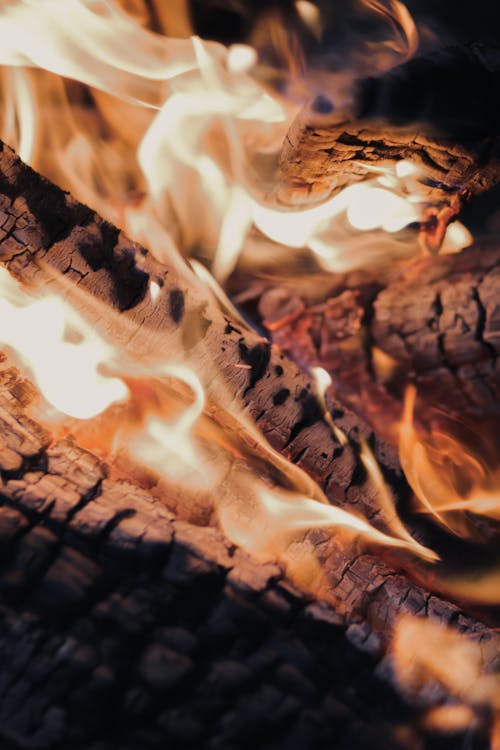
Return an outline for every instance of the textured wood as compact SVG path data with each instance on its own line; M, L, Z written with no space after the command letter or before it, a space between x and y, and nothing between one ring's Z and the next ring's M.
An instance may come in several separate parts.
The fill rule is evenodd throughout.
M390 427L399 419L401 401L407 384L413 382L423 398L454 416L467 420L467 416L497 418L500 390L498 356L500 349L500 314L498 304L500 292L500 249L496 242L487 245L471 247L458 254L420 260L410 264L384 286L369 282L353 289L342 287L320 304L312 304L282 288L268 289L261 297L260 310L275 342L303 367L322 366L331 373L338 393L371 420L379 434L391 435Z
M20 667L20 692L13 692L7 722L10 734L45 731L71 737L71 730L120 738L125 726L133 746L153 747L178 732L205 732L216 711L211 704L198 729L174 724L191 700L203 702L196 689L200 675L212 685L211 667L212 641L200 637L213 611L222 633L216 632L215 660L225 654L240 661L254 649L240 632L257 628L258 649L268 650L259 625L261 614L244 605L233 622L226 603L226 576L253 601L272 583L271 592L263 598L284 629L285 644L292 638L288 616L299 627L294 608L306 607L307 598L293 588L293 605L283 604L291 589L282 579L282 572L273 565L263 585L262 568L207 526L208 518L171 503L185 520L171 519L169 496L153 498L146 489L109 478L106 466L69 439L49 446L45 431L32 427L22 444L31 445L26 458L7 465L3 472L2 496L8 509L4 525L14 542L26 539L25 546L2 546L6 553L4 612L10 639L5 639L6 654L12 649L16 621L25 639L36 646L26 655L16 650L12 663L40 652L40 690L31 685L31 671ZM332 502L355 507L377 517L376 492L360 463L358 442L362 434L372 443L397 497L406 491L393 453L351 412L334 403L337 422L353 440L343 448L322 419L309 379L277 349L223 314L182 265L160 266L144 250L22 164L6 146L0 154L0 206L3 213L0 261L24 282L59 289L122 349L143 362L185 351L208 371L208 408L215 412L218 395L211 380L212 364L224 374L229 402L242 404L274 446L319 481ZM324 572L312 588L313 594L331 604L312 608L316 618L330 622L324 640L319 640L316 664L340 619L349 637L374 660L384 655L395 619L404 612L435 616L495 646L495 632L410 579L423 579L427 573L410 559L392 557L347 544L329 533L311 532L308 537ZM84 675L89 691L67 688L76 682L75 673L63 663L55 678L37 717L29 720L18 695L45 694L48 678L45 666L67 641L82 640L100 655ZM210 741L214 747L235 746L248 727L242 718L234 738L225 735L239 711L223 697L216 701L220 717ZM201 638L195 658L174 655L166 628L179 626ZM86 728L73 717L97 695L107 714L96 713L97 729ZM269 712L268 672L263 673L264 694L255 699L259 711ZM277 732L281 739L300 731L288 718ZM154 306L148 290L150 278L162 286ZM300 743L321 746L323 728ZM194 546L196 551L187 564L173 562ZM246 715L251 694L242 689L241 711ZM165 706L165 699L175 691L173 716ZM282 640L272 626L265 625L272 643ZM143 657L144 643L151 642L152 653ZM176 569L165 583L165 565ZM191 584L191 573L203 581L199 587ZM327 660L328 681L336 668ZM52 740L40 739L39 747L49 747ZM209 584L215 564L215 591ZM348 739L345 747L357 747L356 739ZM252 724L260 731L260 712ZM309 721L307 710L297 721ZM21 515L19 530L12 520ZM15 446L5 429L6 443ZM24 390L16 383L14 394Z
M383 603L397 601L401 612L415 612L453 622L483 644L486 661L493 662L498 649L490 631L437 598L409 587L404 576L388 575L365 554L345 566L338 591L349 602L364 588L365 606L379 616L378 635L360 617L347 619L331 607L313 602L288 581L278 564L260 564L228 542L215 528L194 526L173 516L155 497L129 482L110 480L108 466L67 437L44 447L24 461L22 472L2 470L0 500L0 657L3 665L0 683L0 737L4 748L79 749L190 747L262 747L412 750L416 743L431 750L437 740L411 726L419 712L440 703L446 695L436 689L416 699L401 696L395 686L390 663L384 659L383 637L388 635ZM21 414L24 385L12 369L0 387L0 398L8 414ZM479 747L484 727L454 737L454 749ZM37 440L38 428L31 422L27 433ZM16 432L10 424L3 433Z
M349 185L366 178L367 170L362 165L381 167L393 165L403 158L423 169L422 191L426 200L438 207L453 205L457 197L480 193L498 183L499 169L497 137L500 131L498 115L490 93L500 89L500 53L496 48L476 46L439 50L428 57L415 59L378 78L370 78L360 81L351 113L329 112L328 100L321 98L305 108L295 120L284 143L280 159L280 179L276 197L283 203L297 205L319 201Z

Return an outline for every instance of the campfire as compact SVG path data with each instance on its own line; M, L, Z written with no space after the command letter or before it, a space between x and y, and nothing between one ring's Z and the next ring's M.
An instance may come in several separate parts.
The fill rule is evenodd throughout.
M313 747L373 748L500 747L498 647L500 468L497 356L499 352L497 163L499 50L485 35L470 44L416 2L361 0L344 6L306 0L265 3L140 0L9 0L0 5L0 351L0 465L2 488L0 527L5 549L1 580L6 677L0 734L7 747Z

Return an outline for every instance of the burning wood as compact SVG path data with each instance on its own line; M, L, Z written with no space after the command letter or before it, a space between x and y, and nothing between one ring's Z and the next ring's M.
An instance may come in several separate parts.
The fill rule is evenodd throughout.
M24 461L14 466L11 456L5 456L3 496L8 501L4 514L16 512L15 523L20 523L26 511L35 519L41 513L51 532L31 531L30 542L50 556L50 545L57 542L60 524L66 519L73 534L77 534L79 549L75 552L69 542L37 586L37 605L58 612L58 606L81 606L92 597L100 575L116 577L114 557L123 565L123 549L132 549L131 565L136 568L138 554L143 550L145 571L171 547L170 516L148 492L130 484L104 479L108 470L97 460L70 441L55 444L47 450L48 436L30 447L37 434L30 422L24 421L24 431L34 438L22 438ZM17 277L22 277L31 285L45 278L55 290L59 282L49 267L72 274L78 271L78 284L121 309L128 325L135 319L141 322L142 338L136 336L130 346L143 354L151 348L151 329L143 322L161 316L160 339L172 345L172 333L180 327L183 317L192 314L196 290L194 279L184 293L184 306L179 316L179 304L172 305L172 290L179 290L182 284L175 268L169 268L167 274L139 248L114 234L114 247L106 251L102 244L110 236L111 228L18 162L5 146L1 158L3 206L6 216L2 244L2 260ZM307 415L299 393L307 392L307 381L277 352L267 352L264 366L257 370L262 343L253 333L236 334L235 327L207 298L204 313L212 323L204 332L204 344L211 340L212 354L217 358L223 346L226 371L232 373L230 382L238 391L244 387L245 399L251 412L260 411L259 425L290 455L295 455L299 441L305 441L316 457L315 440L321 440L317 447L329 452L328 441L332 444L331 470L336 487L353 482L349 478L359 461L352 445L344 444L339 455L340 445L321 421L319 413ZM338 540L320 555L327 578L317 579L322 568L311 568L312 555L304 556L307 546L292 544L282 558L294 574L294 561L300 563L299 571L316 577L316 593L328 597L328 590L336 580L337 611L342 610L350 623L353 617L368 617L374 630L386 635L387 623L403 610L418 612L429 595L389 569L370 554L357 552L353 561L349 561L350 549ZM164 691L176 673L174 663L183 667L177 680L187 680L192 662L161 641L151 641L140 659L140 674L147 690ZM186 554L212 559L215 537L209 529L198 534L176 522L176 550L170 551L171 559L184 559ZM62 284L70 299L85 303L86 313L119 336L120 328L114 316L102 317L102 308L85 296ZM476 631L479 626L436 597L431 597L431 606L442 620L453 621L458 615L462 627ZM238 566L225 550L225 543L221 538L222 552L215 562L247 586L253 586L254 571L238 572ZM303 405L292 424L283 409L285 399L275 397L286 385L299 396L297 403ZM7 414L14 404L15 425L22 424L17 399L27 402L15 378L5 379L12 396L6 398ZM115 293L125 257L129 278L143 294L135 294L130 286L126 298ZM105 545L105 562L93 557L85 545L96 535ZM303 528L318 524L316 515L300 520L305 511L297 500L289 507ZM155 279L163 281L154 304L147 294L147 272L153 273ZM124 628L129 612L126 605L111 615L102 612L98 617L116 617ZM250 359L251 369L230 368L228 359ZM18 445L9 425L8 419L4 419L4 439L13 446ZM367 482L349 490L352 499L357 495L360 501L369 488ZM145 594L143 581L141 585L149 609L151 600L148 587L156 585L148 572ZM363 641L368 649L363 629L349 629L351 639ZM167 648L169 656L168 665L159 673L158 660ZM338 423L346 429L353 416L347 413ZM76 732L90 732L74 719ZM72 583L75 566L79 566L78 583ZM39 579L35 569L31 568L31 584ZM308 538L309 547L319 544L312 534ZM490 637L488 628L478 630L484 639ZM46 461L49 467L48 476L39 466ZM172 501L164 491L161 499L168 504ZM155 613L156 623L169 622ZM91 267L87 255L90 246L93 252ZM379 652L376 639L369 649ZM285 596L278 587L272 596ZM133 614L134 628L142 627ZM61 227L65 227L66 238L61 239ZM35 262L40 255L44 265ZM357 740L353 737L351 746L356 747ZM76 218L81 224L71 226ZM324 549L326 537L320 539ZM317 590L318 583L327 588ZM172 507L178 508L175 498Z
M320 95L299 114L290 128L280 156L280 176L276 196L283 204L298 206L323 201L346 187L365 179L371 167L379 171L395 166L402 160L422 169L419 193L433 208L422 220L422 230L428 248L436 252L442 244L447 224L455 218L466 199L498 184L499 160L495 136L498 132L497 114L491 109L490 87L497 88L500 75L500 59L496 49L472 48L454 48L412 61L378 77L367 78L359 83L352 111L336 111L336 103ZM465 123L461 103L464 96L469 103Z
M387 130L387 123L403 114L372 94L384 90L397 100L402 81L448 70L450 53L407 62L418 49L418 29L400 0L360 2L360 13L374 16L394 35L359 55L360 70L372 54L383 76L361 83L363 105L355 122L333 124L325 97L303 110L309 91L302 57L294 54L303 32L321 38L323 17L314 3L290 3L292 27L284 28L284 4L274 3L252 26L253 45L226 46L189 36L192 17L182 0L167 9L157 2L106 3L72 0L72 24L65 21L61 0L17 0L0 14L2 133L31 164L98 210L96 214L24 165L6 144L0 149L0 342L36 386L31 386L7 365L0 377L0 535L8 547L4 586L6 618L26 618L29 638L73 638L78 654L70 664L84 662L91 695L112 694L113 717L82 728L79 694L56 680L56 702L63 707L64 720L41 700L42 720L12 722L18 707L7 706L8 742L32 740L39 748L110 737L155 746L166 741L203 744L208 732L204 720L192 721L201 688L201 718L219 717L207 744L248 741L247 721L228 718L225 688L214 704L211 686L219 681L244 692L242 713L267 731L250 735L258 745L284 739L284 723L261 722L260 713L288 717L289 646L304 621L328 621L328 636L365 652L365 659L393 658L412 712L419 675L439 681L444 692L425 703L425 721L391 731L388 746L413 748L427 725L463 728L466 718L486 732L485 708L497 713L492 678L498 646L494 612L478 605L498 602L495 565L472 594L478 549L459 546L449 533L470 537L463 511L486 519L476 538L494 537L495 468L489 456L455 455L459 435L440 428L424 438L413 414L411 382L416 380L421 401L430 400L430 376L448 372L463 386L451 407L485 407L478 383L495 393L497 247L406 265L419 248L414 227L424 228L428 247L456 252L473 241L463 226L450 224L466 195L488 188L498 179L491 131L478 130L479 112L467 121L467 138ZM260 259L247 260L259 236L287 278L296 267L322 275L314 303L283 286L260 299L271 332L302 366L328 366L307 375L247 324L206 268L225 281L237 265L255 270ZM411 647L419 632L402 614L427 616L486 644L484 671L473 646L463 651L481 686L470 698L461 684L450 684ZM288 654L265 672L253 712L248 710L248 685L261 681L259 668L235 680L253 646L239 634L251 625L225 626L236 600L253 622L265 622L260 646L280 619L287 633L276 647ZM290 154L315 205L277 205L276 169L282 141L280 178L289 184ZM333 694L326 680L300 667L313 689L299 676L292 679L302 700L319 702L319 723ZM358 281L325 301L333 270L379 266L366 285ZM114 622L120 627L114 643L128 658L98 659L104 631ZM338 734L295 727L292 745L319 746ZM481 86L493 58L473 50L453 65L473 65ZM408 512L414 493L447 533ZM318 651L307 634L299 646L317 671ZM455 561L465 548L474 568L459 576ZM344 737L347 747L364 746L355 730ZM439 703L449 694L459 703L454 714ZM327 126L320 134L308 117L312 110ZM393 438L406 392L399 445ZM453 654L461 635L441 638ZM210 666L230 653L231 667ZM380 394L390 426L381 425ZM404 663L406 650L414 654L413 671ZM317 191L318 163L325 178ZM94 655L85 662L85 641Z

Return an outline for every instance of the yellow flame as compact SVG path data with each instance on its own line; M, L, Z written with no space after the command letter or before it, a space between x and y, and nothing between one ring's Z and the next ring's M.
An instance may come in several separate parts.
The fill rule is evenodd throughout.
M481 456L476 455L452 433L436 428L423 439L419 434L414 423L416 389L410 385L406 393L403 415L399 430L399 452L401 464L406 477L424 511L432 514L438 522L459 536L468 536L472 533L466 514L470 512L494 519L500 518L500 471L493 471Z

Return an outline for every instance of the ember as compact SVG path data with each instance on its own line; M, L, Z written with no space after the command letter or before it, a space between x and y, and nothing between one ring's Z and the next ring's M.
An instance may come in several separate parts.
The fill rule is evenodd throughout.
M4 644L8 685L17 685L0 711L0 736L15 747L268 747L327 747L420 749L450 735L463 750L487 736L498 743L498 561L500 457L497 435L500 322L497 299L499 254L492 203L499 174L495 117L483 94L500 76L497 46L459 43L443 48L426 14L397 0L360 0L333 11L321 0L274 0L261 10L249 2L182 0L10 0L0 5L0 482L0 536L5 548L0 576L0 614L7 624ZM449 98L458 71L472 100ZM470 232L474 210L484 223L483 237ZM35 711L27 719L19 695Z

